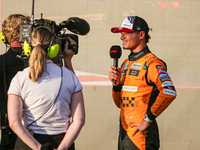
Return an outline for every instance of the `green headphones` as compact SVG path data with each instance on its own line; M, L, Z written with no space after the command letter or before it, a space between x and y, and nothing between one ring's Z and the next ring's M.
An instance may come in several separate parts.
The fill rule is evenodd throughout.
M56 57L59 51L60 46L59 45L58 43L54 43L53 41L54 37L56 37L56 41L60 40L54 33L52 29L46 26L41 26L34 29L43 28L44 28L48 30L52 33L52 37L53 36L49 46L47 50L47 54L50 59L51 57L51 59ZM25 40L24 43L24 52L26 56L30 56L31 52L32 49L30 44ZM4 36L3 31L1 31L1 41L5 44L9 44L7 40L6 39L5 34Z
M48 30L52 33L52 39L49 46L47 50L47 54L50 59L51 57L51 59L56 57L59 51L60 46L59 45L58 43L54 43L53 40L55 36L56 38L57 40L57 38L54 33L52 29L46 26L41 26L36 28L35 29L35 30L39 28L44 28ZM24 52L26 56L30 56L32 48L31 48L30 44L26 41L24 41Z

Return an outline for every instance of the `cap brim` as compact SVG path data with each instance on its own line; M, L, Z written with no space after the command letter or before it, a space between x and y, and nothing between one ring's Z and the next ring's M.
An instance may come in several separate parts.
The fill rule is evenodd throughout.
M112 34L113 33L126 32L131 32L135 31L127 28L121 27L114 27L112 28L111 29Z

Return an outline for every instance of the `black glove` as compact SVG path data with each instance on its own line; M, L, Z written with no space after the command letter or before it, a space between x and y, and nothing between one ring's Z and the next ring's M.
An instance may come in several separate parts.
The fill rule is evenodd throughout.
M46 143L42 145L41 150L54 150L54 149L50 143Z

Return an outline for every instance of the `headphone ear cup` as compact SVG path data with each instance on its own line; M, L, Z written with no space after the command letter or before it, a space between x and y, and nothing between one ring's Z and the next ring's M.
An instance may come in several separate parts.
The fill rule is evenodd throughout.
M59 51L59 44L52 44L50 48L48 48L47 53L49 58L51 58L51 59L56 57Z
M28 41L24 41L24 52L26 56L30 56L31 52L31 47L29 43L26 42Z
M3 35L3 31L1 31L1 40L3 43L8 44L7 40L6 39L4 33Z

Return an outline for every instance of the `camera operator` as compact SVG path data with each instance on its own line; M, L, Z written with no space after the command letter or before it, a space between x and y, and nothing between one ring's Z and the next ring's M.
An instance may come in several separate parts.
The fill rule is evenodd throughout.
M32 32L31 39L32 50L29 61L30 67L18 72L12 80L8 92L8 114L9 124L12 129L25 144L32 149L37 150L53 150L53 148L65 150L75 150L74 142L85 122L85 113L83 96L82 91L82 86L74 73L71 60L74 54L73 50L68 49L68 45L77 44L68 36L69 40L65 44L65 48L63 54L65 67L60 67L54 63L49 57L49 48L51 51L51 43L55 42L54 36L47 28L39 27ZM30 129L34 132L33 136L29 133ZM22 149L22 147L17 147L17 141L15 149L16 148ZM70 117L72 117L72 122L70 122Z
M0 98L1 118L1 135L2 133L1 140L1 145L0 150L4 150L13 149L16 140L16 136L9 127L8 124L7 117L6 119L7 113L7 91L9 87L11 80L17 72L24 69L24 62L20 59L17 58L17 55L21 55L22 49L22 45L18 42L19 34L19 25L22 23L26 22L30 22L30 17L22 15L23 14L10 14L4 21L2 25L2 31L1 38L3 42L7 45L11 45L8 51L2 55L0 55Z

